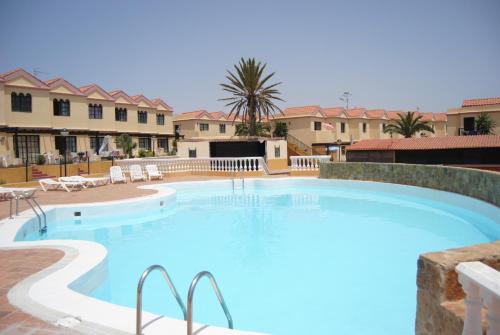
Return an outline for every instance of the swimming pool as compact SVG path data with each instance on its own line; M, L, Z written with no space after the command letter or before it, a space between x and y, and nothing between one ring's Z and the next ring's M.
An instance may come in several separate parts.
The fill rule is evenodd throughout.
M108 248L108 275L99 287L90 294L94 297L124 306L134 307L137 282L144 268L156 263L166 267L182 297L186 297L188 287L195 274L202 270L209 270L215 275L233 317L235 328L277 334L335 333L346 334L413 334L416 302L416 264L420 253L497 240L500 236L499 222L500 210L495 206L464 196L421 188L381 183L291 178L287 179L245 180L244 190L237 180L234 192L231 181L220 181L167 184L161 187L177 189L175 201L129 209L113 207L93 212L82 211L80 216L69 216L79 208L66 209L64 215L55 215L49 223L49 232L43 239L73 239L95 241ZM183 318L160 275L155 273L145 285L144 309L159 314ZM207 282L202 281L195 293L194 318L197 322L226 326L226 320ZM22 238L27 241L41 238L36 232Z

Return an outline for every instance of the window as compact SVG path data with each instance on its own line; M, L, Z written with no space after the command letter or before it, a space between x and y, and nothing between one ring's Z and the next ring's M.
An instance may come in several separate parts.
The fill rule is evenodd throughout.
M475 128L475 121L474 117L464 117L463 121L464 123L464 130L467 131L473 131Z
M180 133L181 129L180 125L175 125L174 128L175 138L176 140L180 138Z
M157 140L157 144L158 148L161 148L165 150L166 151L168 151L168 139L166 138L158 138Z
M320 127L322 127L321 122L316 122L318 121L314 122L314 130L317 131L321 131L322 128Z
M100 103L99 105L95 104L89 104L88 107L89 115L89 119L102 119L103 117L102 110L102 106Z
M104 140L104 137L102 136L90 136L90 148L96 152L97 153L102 144Z
M387 126L386 123L383 123L382 126L382 132L385 132L386 126Z
M224 124L219 124L219 133L224 134L222 133L226 133L226 125Z
M64 149L66 148L66 152L77 152L77 147L76 136L65 136L67 137L59 136L55 136L55 144L56 150L58 150L60 154L64 155ZM66 146L64 144L64 139L66 139Z
M125 108L115 108L115 121L123 122L127 122L127 109Z
M147 112L143 111L138 111L138 123L146 124L147 122Z
M151 142L150 138L139 138L139 143L138 141L139 147L139 149L147 150L151 150Z
M27 94L12 92L11 95L11 110L14 112L31 112L32 110L32 101L31 94Z
M70 101L66 99L67 100L59 99L54 99L53 102L53 114L56 116L70 116Z
M208 131L209 129L209 124L204 123L200 123L199 125L200 131Z
M14 147L15 151L16 158L21 158L25 163L27 158L29 163L36 163L39 153L40 155L39 135L15 135Z
M195 158L197 157L196 148L192 149L190 148L188 149L189 153L189 158Z
M157 125L165 125L165 118L164 114L157 114L156 117L156 121Z
M341 133L345 133L345 123L343 122L342 121L340 125L341 127L341 131L340 129Z
M366 133L367 128L367 124L365 123L363 123L362 126L362 132L365 133Z
M274 149L274 154L275 158L279 158L280 156L280 146L275 146Z

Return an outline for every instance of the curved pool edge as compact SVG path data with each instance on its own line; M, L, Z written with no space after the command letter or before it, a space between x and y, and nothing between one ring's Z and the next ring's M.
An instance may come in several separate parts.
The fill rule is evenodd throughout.
M96 242L73 240L56 240L25 242L15 241L16 236L23 227L35 221L36 215L28 209L12 219L7 218L0 220L0 249L9 250L35 248L59 249L64 252L63 258L50 266L24 279L8 291L8 298L10 303L21 310L38 318L50 323L55 323L62 318L71 317L82 321L73 328L84 333L97 334L135 334L136 309L117 305L97 299L75 291L71 287L83 278L90 278L97 281L106 269L106 261L107 251L104 246ZM157 190L155 194L115 201L42 206L47 213L55 209L79 207L87 208L107 206L115 204L142 203L154 199L158 200L167 197L171 201L175 196L176 190L166 187L167 183L139 186L139 188L152 189ZM143 311L143 324L152 323L142 330L144 335L164 334L166 329L172 334L186 334L186 321ZM194 323L194 332L203 335L221 334L248 335L258 335L263 333L250 332Z
M70 288L83 277L97 275L103 270L107 252L105 247L95 242L72 240L58 240L27 242L14 241L21 228L31 221L33 223L36 218L34 214L24 210L21 215L11 220L7 218L0 221L0 248L10 249L29 248L52 248L64 251L65 255L61 260L45 269L27 278L19 283L9 291L9 301L15 306L43 320L53 323L63 317L71 316L79 318L83 321L74 328L86 333L99 334L126 334L135 333L135 309L117 305L93 298L76 291ZM202 183L229 183L232 179L218 179L206 181L189 181L138 186L139 188L154 189L157 193L144 196L115 201L44 206L46 210L100 207L118 204L143 203L168 197L175 199L176 190L168 186L172 185ZM145 335L164 334L166 330L174 334L186 334L186 321L144 312L144 323L157 320L143 331ZM195 331L200 330L197 334L261 334L261 333L233 330L211 326L195 324ZM283 177L278 179L301 180L319 180L314 177ZM359 181L353 183L386 184L382 182ZM268 178L247 178L254 180L271 180ZM399 185L404 187L426 189L422 187ZM433 191L449 193L450 192L435 190ZM341 179L337 181L347 182Z

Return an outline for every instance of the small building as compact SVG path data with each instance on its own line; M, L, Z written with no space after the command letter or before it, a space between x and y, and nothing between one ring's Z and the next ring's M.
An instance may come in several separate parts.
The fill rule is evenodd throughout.
M237 118L233 115L229 116L222 112L208 112L205 110L198 110L196 111L182 113L175 115L173 120L174 128L177 137L182 137L186 139L202 137L205 138L226 138L235 135L236 124L241 123L241 119Z
M381 139L375 139L363 140L347 147L347 162L374 162L397 163L422 164L478 165L500 165L500 135L483 135L481 136L454 136L419 138Z
M225 138L202 138L180 139L177 144L178 152L178 156L182 158L216 158L239 157L261 157L265 159L269 170L285 170L288 168L287 143L284 138L250 137L241 136L229 136Z
M500 97L491 98L469 99L464 100L461 107L449 109L447 113L447 120L448 134L453 136L476 135L476 130L475 123L478 116L482 113L486 113L496 124L493 130L493 134L500 134Z

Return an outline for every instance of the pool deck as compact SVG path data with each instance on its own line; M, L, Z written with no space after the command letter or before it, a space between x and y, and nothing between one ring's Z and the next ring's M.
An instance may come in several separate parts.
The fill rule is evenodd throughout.
M18 334L23 335L43 335L78 334L78 332L47 323L21 311L10 304L7 296L10 289L29 276L38 272L60 260L64 254L61 250L51 249L0 250L0 262L1 266L0 279L0 335ZM197 181L219 179L227 179L228 177L177 176L179 177L166 177L163 181L141 182L122 184L110 184L98 187L84 189L80 191L68 192L60 190L43 192L42 189L35 194L40 205L47 205L96 202L119 200L149 195L157 191L137 188L145 185L186 181ZM0 220L9 217L9 201L0 201ZM29 208L23 201L19 201L19 213Z

